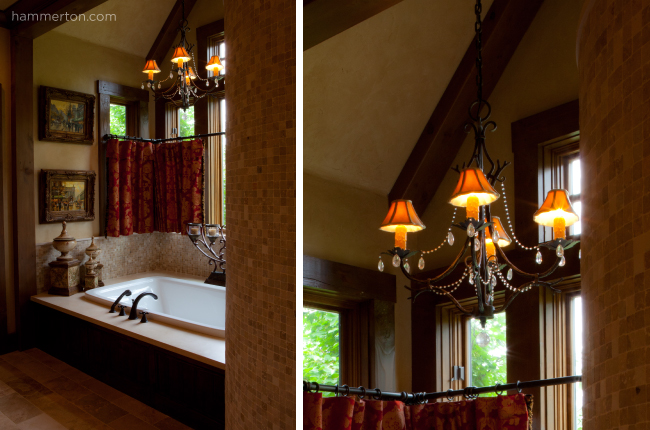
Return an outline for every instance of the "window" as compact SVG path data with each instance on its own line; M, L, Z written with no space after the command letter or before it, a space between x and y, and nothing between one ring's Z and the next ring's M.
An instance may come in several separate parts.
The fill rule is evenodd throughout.
M507 382L506 351L506 313L499 313L492 319L486 321L485 330L481 326L479 319L471 319L469 323L471 332L470 348L471 352L470 357L470 377L469 385L478 387L491 386L496 384L497 382L502 384ZM483 396L495 396L495 393L488 393Z
M580 198L581 192L581 171L579 153L579 151L569 156L564 157L563 168L565 172L563 176L565 180L564 188L568 191L573 207L578 216L581 217L581 202ZM569 227L569 234L572 236L576 236L581 234L581 222L579 221Z
M309 381L317 381L322 384L333 385L340 384L340 314L337 312L304 307L303 312L303 379Z
M195 111L194 106L191 106L185 110L179 108L178 112L178 116L179 126L178 128L180 137L185 137L195 135Z
M582 375L582 337L583 331L582 320L582 302L580 296L576 296L571 299L571 355L572 361L571 366L573 375ZM577 383L572 386L572 393L573 403L571 412L573 425L573 430L582 430L582 422L583 416L582 412L583 396L582 383Z
M124 105L110 103L110 134L122 135L126 135L126 113L127 107Z

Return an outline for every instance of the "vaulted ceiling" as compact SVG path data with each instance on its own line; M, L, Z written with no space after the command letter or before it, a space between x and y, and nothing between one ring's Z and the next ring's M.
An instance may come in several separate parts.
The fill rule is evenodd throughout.
M474 36L474 0L405 0L304 51L304 171L310 174L384 195L388 194ZM483 1L484 14L492 4L491 0Z

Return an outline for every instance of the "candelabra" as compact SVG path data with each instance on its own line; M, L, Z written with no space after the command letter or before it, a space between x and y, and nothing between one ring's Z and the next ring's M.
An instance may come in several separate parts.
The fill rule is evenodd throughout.
M226 264L225 256L226 242L226 225L192 223L188 223L187 231L190 239L196 248L209 259L209 264L214 265L214 269L204 283L215 285L225 286L226 276L225 264ZM218 239L218 245L215 245Z

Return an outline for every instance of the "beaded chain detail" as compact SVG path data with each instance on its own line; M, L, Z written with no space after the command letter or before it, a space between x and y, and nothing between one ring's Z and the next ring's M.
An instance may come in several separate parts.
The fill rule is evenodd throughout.
M449 227L447 235L440 245L433 249L428 251L420 251L420 252L422 256L433 253L439 250L444 244L448 242L449 232L451 232L453 223L454 223L456 215L457 209L457 207L454 207L454 211L452 219Z
M504 183L501 183L502 192L504 204L506 212L507 220L511 234L517 245L526 250L539 250L539 246L528 247L522 244L515 235L514 230L510 216L507 201L507 197L505 191L505 187Z
M430 286L432 292L441 296L448 295L452 293L462 284L463 280L467 277L469 273L469 269L465 269L461 278L454 282L450 284L442 286ZM449 288L452 287L454 288L449 291L439 292L438 289L444 289Z

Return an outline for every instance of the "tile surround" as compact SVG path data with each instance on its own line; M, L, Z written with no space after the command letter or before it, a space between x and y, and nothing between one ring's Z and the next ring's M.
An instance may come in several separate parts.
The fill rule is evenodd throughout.
M208 259L200 253L186 236L180 234L155 232L150 234L137 234L115 238L95 238L95 242L102 252L98 260L104 265L103 274L104 280L140 273L157 271L161 270L195 276L207 277L213 268L208 265ZM47 264L55 259L60 253L52 248L52 243L36 244L37 290L39 294L47 291L50 286L50 268ZM82 280L85 273L84 263L88 260L84 250L91 244L91 239L78 239L76 248L69 254L82 262Z

